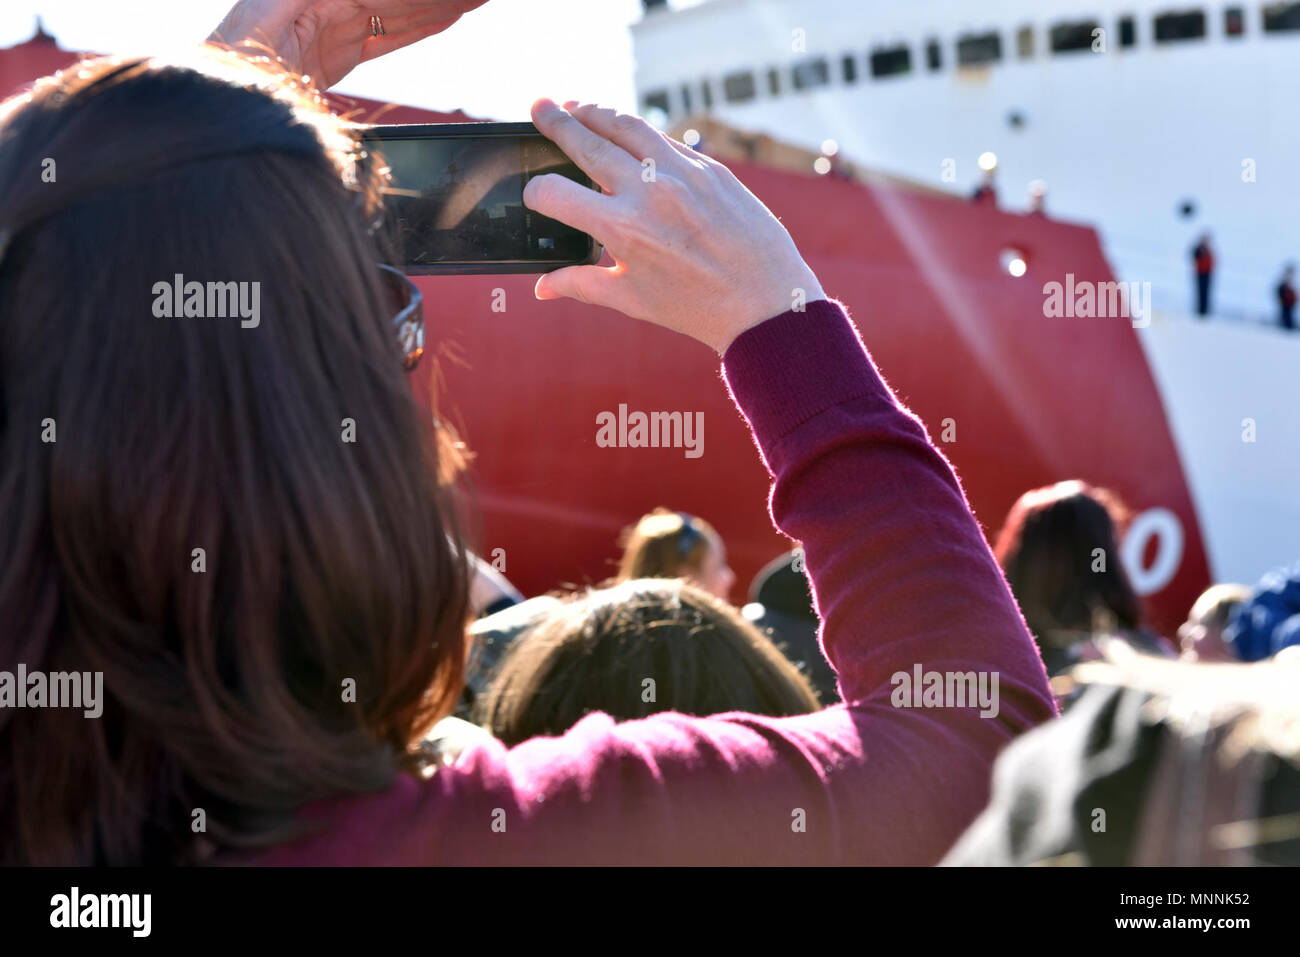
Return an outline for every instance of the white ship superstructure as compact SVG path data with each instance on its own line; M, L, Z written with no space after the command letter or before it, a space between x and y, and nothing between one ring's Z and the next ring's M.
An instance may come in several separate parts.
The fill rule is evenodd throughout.
M699 6L675 10L655 1L633 28L640 106L673 119L700 112L816 150L829 139L853 162L955 191L972 191L980 180L977 157L989 151L998 157L997 185L1003 206L1024 209L1031 181L1046 182L1050 215L1098 225L1109 257L1121 279L1152 283L1158 309L1191 311L1190 250L1200 232L1211 231L1218 258L1213 307L1219 315L1260 318L1274 315L1273 291L1286 261L1300 258L1300 109L1300 3L1170 3L1166 0L911 0L899 4L860 0L708 0Z

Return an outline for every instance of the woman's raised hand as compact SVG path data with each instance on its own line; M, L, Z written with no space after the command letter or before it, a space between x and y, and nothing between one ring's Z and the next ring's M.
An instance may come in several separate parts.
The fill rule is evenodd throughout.
M239 0L208 40L234 47L257 45L270 48L296 73L310 75L322 91L335 84L361 62L375 58L447 29L462 15L488 0L302 0ZM380 16L384 33L374 37L371 17Z
M601 194L555 173L536 177L527 185L523 199L531 209L593 235L613 257L615 266L570 266L540 277L535 291L540 299L567 297L616 309L696 338L721 354L742 331L791 309L797 303L826 297L783 225L725 166L660 133L640 118L591 105L568 104L565 109L544 98L533 105L533 120L543 134L555 142L605 191Z

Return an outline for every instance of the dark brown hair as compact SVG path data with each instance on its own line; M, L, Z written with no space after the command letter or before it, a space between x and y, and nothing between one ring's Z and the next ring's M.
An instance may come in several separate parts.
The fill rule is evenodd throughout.
M701 589L679 580L645 578L577 594L520 637L507 655L476 712L480 724L511 746L534 736L563 734L590 711L601 711L621 721L666 711L702 716L735 710L778 717L814 712L821 707L806 680L781 652L733 607Z
M216 847L263 845L293 833L295 809L316 799L383 788L400 771L421 765L416 739L453 704L462 683L467 571L440 475L439 443L405 382L368 228L376 185L358 171L356 139L302 80L211 50L187 65L148 60L95 60L72 67L7 103L0 117L0 232L9 235L0 284L0 669L103 672L104 707L98 720L65 709L0 709L0 862L51 864L184 862ZM153 286L178 274L202 282L260 282L260 325L244 329L239 319L155 317Z
M712 526L701 518L659 507L622 532L621 543L624 550L620 563L618 577L623 580L642 578L676 578L700 573L704 559L715 540L720 540Z
M1031 630L1046 654L1059 636L1066 641L1096 630L1135 631L1141 624L1141 606L1120 559L1117 536L1128 518L1123 504L1112 492L1076 480L1026 492L1013 506L996 540L995 553ZM1095 570L1097 549L1101 549L1105 570Z

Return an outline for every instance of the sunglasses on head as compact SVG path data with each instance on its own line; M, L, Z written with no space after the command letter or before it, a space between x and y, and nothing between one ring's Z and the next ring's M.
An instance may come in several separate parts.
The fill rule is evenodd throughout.
M378 266L393 316L391 321L402 357L403 369L408 372L415 368L424 352L424 337L423 296L419 289L406 274L397 268L380 262ZM383 216L367 214L367 195L359 191L353 198L354 207L368 217L366 228L367 234L373 237L382 228ZM358 157L361 179L367 178L371 157L367 151L362 151Z
M401 355L404 370L408 372L415 368L424 352L424 322L422 302L422 294L416 285L400 269L384 264L379 264L382 279L394 312L391 322Z

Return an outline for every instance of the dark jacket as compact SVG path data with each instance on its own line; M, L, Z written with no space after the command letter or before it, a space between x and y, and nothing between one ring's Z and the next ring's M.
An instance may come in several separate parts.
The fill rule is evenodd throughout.
M1065 716L1023 736L1006 750L996 763L991 803L944 858L946 865L1019 866L1033 864L1096 865L1169 865L1300 864L1300 838L1273 840L1266 825L1255 834L1250 821L1281 821L1300 812L1300 769L1275 755L1256 749L1234 762L1224 763L1223 743L1235 728L1228 723L1199 734L1180 729L1164 717L1152 717L1152 694L1136 688L1092 685Z

